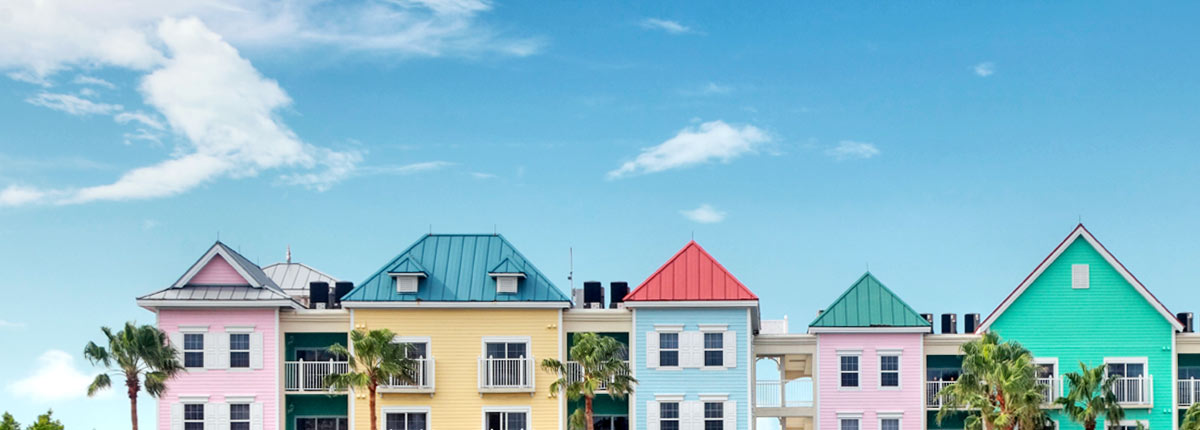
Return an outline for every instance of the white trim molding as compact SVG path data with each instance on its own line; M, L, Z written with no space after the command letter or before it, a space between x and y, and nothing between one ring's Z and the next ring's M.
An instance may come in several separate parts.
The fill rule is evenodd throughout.
M702 308L725 307L758 307L758 300L716 300L708 301L700 300L698 301L626 301L625 306L631 308L641 307L648 308Z
M543 309L559 309L570 308L570 301L463 301L459 302L441 301L345 301L341 303L344 308L469 308L520 308Z

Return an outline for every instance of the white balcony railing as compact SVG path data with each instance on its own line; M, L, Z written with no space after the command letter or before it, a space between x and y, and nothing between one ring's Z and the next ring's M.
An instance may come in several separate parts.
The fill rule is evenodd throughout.
M568 382L576 382L582 380L583 376L583 370L580 364L574 361L569 361L565 363L566 365L568 374L566 375ZM607 392L607 384L602 382L597 388L597 392ZM627 369L629 365L629 361L625 361L626 367Z
M939 408L943 405L943 400L940 394L943 389L955 383L955 381L927 381L926 386L926 402L927 408Z
M489 358L479 358L479 391L505 392L524 391L534 391L534 361L533 357L509 358Z
M333 374L340 374L348 372L349 368L347 361L315 361L307 362L302 361L285 362L285 391L292 392L312 392L329 391L329 387L326 383L326 377Z
M1178 381L1178 406L1188 407L1195 403L1200 403L1200 379L1183 379Z
M787 392L787 383L790 381L766 380L756 380L755 406L762 408L797 407L812 407L814 403L810 400L804 400L798 396L789 396Z
M1056 399L1061 396L1061 385L1058 379L1051 377L1045 378L1037 378L1037 383L1043 386L1042 390L1043 404L1049 405L1055 403Z
M1142 376L1140 377L1118 377L1113 387L1114 394L1115 394L1119 403L1125 405L1147 405L1152 404L1152 379L1148 376Z
M435 360L431 357L414 360L415 364L411 378L411 382L402 380L399 378L394 378L379 386L379 390L387 392L434 392Z

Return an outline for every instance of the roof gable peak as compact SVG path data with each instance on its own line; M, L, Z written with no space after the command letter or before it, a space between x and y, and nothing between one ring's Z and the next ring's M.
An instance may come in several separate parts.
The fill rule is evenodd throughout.
M754 294L701 246L692 239L638 286L625 297L625 301L726 301L759 300Z
M860 328L868 330L874 328L914 327L924 329L931 325L897 295L868 271L843 292L838 298L810 323L810 330L824 328Z

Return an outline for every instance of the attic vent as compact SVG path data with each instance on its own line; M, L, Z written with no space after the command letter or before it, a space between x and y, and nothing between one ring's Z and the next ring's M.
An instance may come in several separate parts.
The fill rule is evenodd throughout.
M518 292L518 277L514 276L496 276L497 286L497 293L505 293L514 294Z
M424 273L416 272L418 273L391 273L390 275L395 279L396 287L396 291L399 293L417 293L419 288L419 282L420 278L424 277Z
M1088 289L1090 285L1090 273L1088 264L1072 264L1072 289Z

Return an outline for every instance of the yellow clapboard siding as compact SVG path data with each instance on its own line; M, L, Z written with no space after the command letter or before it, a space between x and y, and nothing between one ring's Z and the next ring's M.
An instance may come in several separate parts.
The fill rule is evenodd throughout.
M435 360L435 391L434 395L413 393L398 394L392 393L382 394L378 404L380 408L391 406L430 407L430 429L482 429L483 408L490 406L509 407L531 407L531 430L555 430L559 428L559 399L549 397L549 386L555 378L553 374L537 369L535 379L535 393L480 394L478 388L478 358L483 354L483 336L527 336L531 338L530 352L538 363L545 358L559 358L559 309L487 309L354 309L354 323L370 329L388 328L401 336L426 336L430 338L429 353ZM369 430L369 408L367 399L359 398L354 401L355 428ZM380 428L384 428L380 414Z

